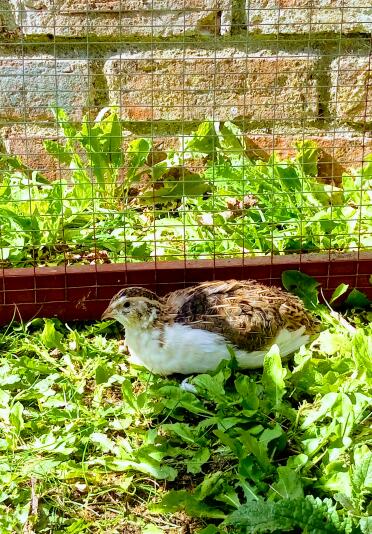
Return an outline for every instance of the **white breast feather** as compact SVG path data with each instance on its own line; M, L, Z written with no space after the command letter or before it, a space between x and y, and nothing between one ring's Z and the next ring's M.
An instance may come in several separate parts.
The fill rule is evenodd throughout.
M144 366L155 374L168 375L174 373L188 374L201 373L214 370L223 359L230 359L230 354L227 347L226 341L220 334L192 328L186 325L174 324L165 327L163 335L160 337L160 330L156 328L144 329L126 329L126 340L131 356L130 361L134 364ZM302 327L295 331L281 330L272 343L279 346L281 356L285 356L297 350L300 346L309 341L309 335L304 335L305 327ZM267 350L260 350L251 352L235 349L236 357L240 368L253 368L262 367L264 358Z

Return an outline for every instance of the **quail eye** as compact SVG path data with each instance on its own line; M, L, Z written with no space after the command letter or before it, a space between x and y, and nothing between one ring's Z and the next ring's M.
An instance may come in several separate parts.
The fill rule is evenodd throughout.
M124 303L123 306L125 308L129 308L130 306L130 302L128 301Z

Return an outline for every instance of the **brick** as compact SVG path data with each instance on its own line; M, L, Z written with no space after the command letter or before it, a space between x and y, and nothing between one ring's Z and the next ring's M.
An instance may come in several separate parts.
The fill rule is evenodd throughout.
M231 0L94 0L12 0L17 5L16 9L19 14L19 22L25 35L34 35L47 34L67 37L90 36L150 35L159 36L165 36L200 33L219 34L227 33L230 29L231 19Z
M81 118L83 110L89 103L90 81L88 61L78 59L54 59L50 56L35 56L30 58L0 58L1 75L0 80L0 118L12 120L49 119L53 118L51 108L56 105L66 110L72 118L77 120Z
M290 55L283 52L273 55L265 51L249 54L233 49L226 49L216 52L207 50L174 49L148 52L127 52L110 58L105 62L104 71L108 82L110 104L120 106L122 118L126 120L144 121L159 120L204 120L209 117L218 120L227 120L240 117L256 122L271 121L297 122L304 119L315 120L318 114L318 93L315 75L317 60L316 55Z
M9 0L0 0L0 35L3 34L12 33L16 32L18 28L16 22L13 10Z
M42 127L24 124L25 125L15 125L5 127L0 130L0 134L7 153L18 156L22 162L34 170L38 171L46 177L51 180L62 178L67 178L71 175L69 169L59 163L47 153L43 145L44 140L50 140L57 141L59 138L56 128L46 127Z
M331 77L330 108L331 116L334 115L336 120L340 122L364 124L372 122L372 61L371 57L365 56L355 56L351 55L337 58L331 63Z
M320 150L319 154L318 167L319 177L325 182L339 184L343 173L363 166L366 156L372 152L372 137L357 136L350 134L341 135L339 134L331 135L322 133L316 134L307 134L303 132L299 132L292 134L269 135L264 133L246 134L246 140L248 151L248 156L266 160L274 153L281 158L292 157L295 153L295 149L294 145L295 141L304 139L316 142Z
M372 29L372 11L369 0L350 0L346 2L342 0L298 0L246 0L246 20L248 31L252 33L272 34L283 33L296 33L333 32L340 33L363 32L370 33Z

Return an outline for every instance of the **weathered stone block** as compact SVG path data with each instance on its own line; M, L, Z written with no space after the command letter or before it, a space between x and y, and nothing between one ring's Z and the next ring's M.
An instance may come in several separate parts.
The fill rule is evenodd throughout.
M279 33L297 33L332 32L342 33L361 32L371 33L372 29L372 9L367 0L350 0L346 2L342 0L319 0L315 2L311 0L246 0L246 21L249 32L266 34Z
M12 0L19 15L19 22L25 35L46 34L69 37L85 36L89 35L98 36L144 35L165 36L200 33L221 34L226 33L230 30L231 16L231 0L153 0L97 0Z
M351 55L338 58L333 61L331 65L331 86L330 109L332 118L339 122L365 124L372 122L372 81L371 58L366 56L355 56Z
M51 110L53 106L61 107L74 119L80 119L84 108L89 104L90 84L89 68L87 60L67 59L55 59L50 56L35 56L28 58L0 58L1 75L0 80L0 118L11 120L49 119L53 117Z
M225 49L217 52L205 50L183 50L174 49L163 51L159 50L150 52L127 52L110 58L105 64L104 70L107 80L111 105L120 106L122 118L126 120L193 120L200 121L210 117L219 120L226 120L242 117L256 122L279 121L295 122L303 119L316 120L318 113L318 94L315 73L318 58L314 55L292 55L281 53L274 55L264 52L249 54L233 49Z

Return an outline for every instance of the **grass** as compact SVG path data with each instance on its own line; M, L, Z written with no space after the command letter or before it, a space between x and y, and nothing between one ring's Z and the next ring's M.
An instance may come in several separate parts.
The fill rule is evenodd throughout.
M17 158L5 155L0 157L1 178L0 187L0 263L5 267L101 262L146 261L155 257L160 260L238 257L267 254L282 254L329 251L370 250L372 245L370 222L372 215L372 156L366 156L363 168L344 175L340 187L329 186L317 180L318 149L314 143L307 141L296 144L296 156L281 161L274 154L268 161L252 160L247 155L244 135L233 123L205 122L189 137L181 141L179 149L159 153L149 139L134 139L123 146L125 137L116 113L102 111L94 122L85 119L79 128L72 124L62 110L56 110L57 118L64 135L62 142L46 141L45 147L70 177L49 182L42 174L27 167Z
M1 358L0 363L0 532L57 533L197 533L201 534L274 532L335 533L369 533L371 528L372 459L370 422L372 383L371 359L372 317L369 309L344 312L346 319L355 327L355 331L339 316L318 303L316 283L289 271L284 277L285 285L294 287L323 319L324 328L318 339L298 352L290 362L282 364L278 353L273 349L266 357L263 371L241 372L235 368L234 360L224 363L215 373L198 375L190 379L197 393L181 390L177 377L164 379L137 368L127 366L121 332L116 325L108 322L80 325L66 325L55 319L36 319L24 325L11 325L0 333ZM351 302L369 305L355 291ZM342 285L333 296L338 298L347 288Z

